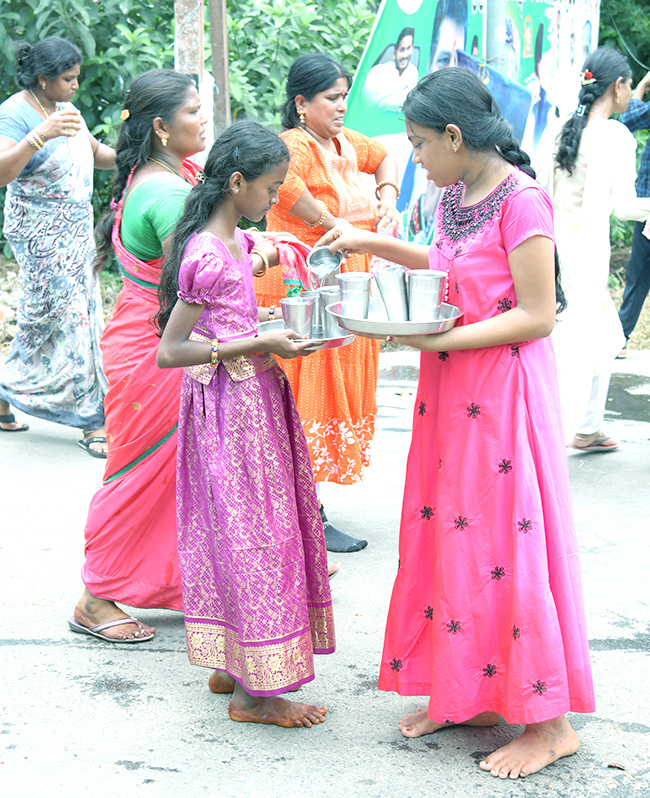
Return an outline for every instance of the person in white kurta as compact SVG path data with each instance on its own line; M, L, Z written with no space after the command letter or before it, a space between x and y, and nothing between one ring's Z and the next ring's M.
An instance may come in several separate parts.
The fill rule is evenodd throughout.
M623 56L612 48L598 48L585 62L578 110L563 128L558 141L560 154L565 144L564 157L556 158L553 189L556 239L567 306L559 317L553 336L557 362L564 429L573 448L595 451L614 450L619 444L601 432L613 360L625 342L617 311L607 288L610 262L609 218L612 213L620 219L642 221L650 218L650 198L637 198L634 187L636 175L635 155L637 141L623 124L608 117L625 110L631 94L631 72ZM579 148L569 171L558 164L566 163L566 140ZM586 118L586 125L580 129L580 117ZM607 74L618 76L607 82Z
M414 38L415 32L413 28L404 28L400 33L394 46L393 59L387 62L377 64L370 69L363 86L363 94L366 100L371 104L382 110L397 111L401 106L410 90L418 83L418 69L411 61L414 49Z

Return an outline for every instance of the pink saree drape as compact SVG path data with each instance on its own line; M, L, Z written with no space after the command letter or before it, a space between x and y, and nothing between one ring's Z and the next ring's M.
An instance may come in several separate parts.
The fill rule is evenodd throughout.
M108 456L103 485L91 501L85 534L85 563L82 570L83 580L91 595L143 608L163 608L183 610L176 536L176 456L178 412L182 370L160 370L155 363L159 340L152 319L158 309L158 286L163 258L147 262L139 260L126 250L120 241L121 201L117 209L112 238L123 283L112 317L101 339L104 366L109 385L105 403ZM195 165L185 162L186 176L194 183Z

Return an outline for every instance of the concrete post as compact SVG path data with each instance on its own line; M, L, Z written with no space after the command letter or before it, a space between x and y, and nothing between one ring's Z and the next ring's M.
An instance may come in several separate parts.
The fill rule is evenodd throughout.
M174 4L175 22L175 33L174 56L175 69L193 76L199 89L203 79L204 65L204 9L202 0L175 0Z
M229 86L228 55L227 20L226 0L209 0L210 18L210 35L212 58L212 72L215 84L214 95L214 130L216 138L230 123L231 117Z

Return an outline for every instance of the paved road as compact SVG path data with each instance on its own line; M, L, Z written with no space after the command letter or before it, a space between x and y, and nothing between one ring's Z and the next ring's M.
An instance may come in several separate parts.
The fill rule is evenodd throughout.
M0 697L0 788L5 796L96 798L159 798L317 795L323 798L351 798L539 796L613 796L620 798L650 796L650 627L648 478L650 474L650 352L632 352L613 381L609 430L623 441L618 453L569 455L581 552L598 709L592 716L572 716L583 742L580 754L520 783L500 782L478 770L477 761L514 734L505 724L489 730L454 728L422 739L406 741L395 724L417 701L377 691L376 684L387 605L397 563L397 533L416 373L412 353L383 353L379 392L380 414L372 465L363 484L349 488L326 486L325 502L332 520L347 531L371 541L364 552L338 557L343 567L333 581L338 647L336 655L317 658L317 679L302 689L302 699L330 706L327 723L307 731L231 723L226 716L227 698L207 691L207 672L187 664L182 615L168 611L145 611L138 614L159 628L155 641L139 646L111 645L69 633L66 621L82 588L78 575L83 555L83 528L88 501L101 480L102 465L76 448L76 431L29 419L33 431L25 435L0 435L0 467L3 475L0 514L1 689ZM621 763L626 770L608 768L608 763Z

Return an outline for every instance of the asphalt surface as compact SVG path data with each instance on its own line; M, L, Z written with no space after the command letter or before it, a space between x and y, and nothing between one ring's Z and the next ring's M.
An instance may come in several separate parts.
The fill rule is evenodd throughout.
M607 430L622 441L617 453L569 453L597 700L596 714L570 716L583 742L578 754L520 782L502 782L479 770L477 761L521 730L501 723L492 729L453 728L416 740L404 740L397 727L399 718L419 704L417 700L379 692L376 686L388 601L397 565L397 541L403 482L417 372L417 358L413 352L382 353L378 398L380 412L371 465L363 483L354 487L325 486L324 502L331 521L348 533L370 540L366 550L334 558L343 565L332 581L338 648L334 655L317 658L317 679L300 690L300 700L329 706L327 723L307 730L232 723L226 715L228 697L212 695L207 688L208 671L189 665L186 655L182 614L169 611L139 611L137 616L159 628L153 641L139 645L112 645L68 632L67 621L82 590L79 573L83 558L83 529L89 500L101 481L103 465L77 448L78 432L31 418L27 434L0 435L1 502L0 507L0 786L3 796L125 798L204 796L270 798L293 795L359 798L537 796L613 796L620 798L650 796L650 516L648 512L648 482L650 474L650 352L631 352L612 381Z

